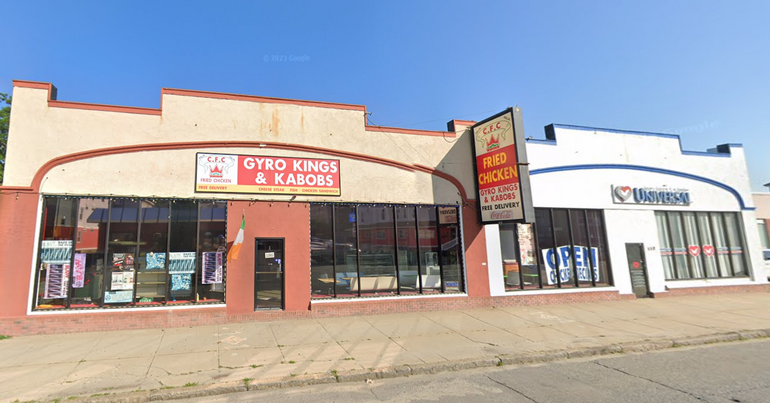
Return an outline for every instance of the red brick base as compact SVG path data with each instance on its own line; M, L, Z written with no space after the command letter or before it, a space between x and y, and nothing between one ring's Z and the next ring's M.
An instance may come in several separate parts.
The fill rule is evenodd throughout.
M634 295L620 294L616 291L598 291L551 294L534 294L520 293L499 297L470 297L466 296L406 299L363 299L332 303L311 302L310 311L274 311L227 315L226 307L207 308L183 310L139 310L128 312L100 312L40 315L0 319L0 334L17 336L24 335L75 333L82 332L179 327L254 321L266 321L395 313L451 310L498 307L582 303L586 302L631 300L636 299ZM700 287L696 288L673 289L666 293L655 293L654 298L692 295L708 295L730 293L770 292L770 283L756 285Z
M653 298L661 298L681 296L704 295L730 294L760 292L770 292L770 284L754 284L752 285L720 286L697 287L668 289L668 292L657 293L653 293Z
M367 300L353 300L337 303L313 303L311 308L314 317L329 317L414 312L451 310L514 306L522 306L562 304L602 301L611 301L635 299L635 295L622 295L614 291L594 291L589 292L550 294L540 294L536 295L524 293L500 297L454 297L390 300L371 299Z

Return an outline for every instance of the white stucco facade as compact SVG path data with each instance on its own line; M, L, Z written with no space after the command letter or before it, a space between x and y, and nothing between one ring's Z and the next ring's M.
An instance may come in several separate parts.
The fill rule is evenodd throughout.
M768 279L756 269L762 267L755 215L743 147L738 144L723 145L707 152L682 151L678 136L559 125L546 127L546 140L528 140L527 147L530 166L533 203L536 208L594 209L603 211L614 287L622 294L633 294L625 248L627 243L643 243L650 293L661 293L674 288L765 283ZM712 212L719 213L736 212L742 220L742 233L745 238L749 277L667 281L664 274L655 211ZM658 188L687 190L690 196L690 205L658 204L634 204L632 200L622 203L612 194L615 186L628 186L634 188ZM499 228L495 225L486 227L489 257L490 288L493 295L504 295L501 259L492 257L501 250L500 237L495 235Z

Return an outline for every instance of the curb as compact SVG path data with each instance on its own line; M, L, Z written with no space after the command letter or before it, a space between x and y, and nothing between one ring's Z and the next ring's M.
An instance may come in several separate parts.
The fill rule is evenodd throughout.
M620 354L640 353L682 347L687 347L761 339L770 337L770 328L761 330L740 331L688 337L654 340L636 341L564 350L555 350L506 355L490 358L470 359L427 364L407 365L370 370L353 370L342 373L329 373L297 376L288 378L227 382L201 386L123 393L68 399L70 403L142 403L154 401L184 399L251 391L281 389L324 384L359 382L420 375L513 365L526 365L547 363L572 359ZM58 402L62 399L48 399L43 401Z

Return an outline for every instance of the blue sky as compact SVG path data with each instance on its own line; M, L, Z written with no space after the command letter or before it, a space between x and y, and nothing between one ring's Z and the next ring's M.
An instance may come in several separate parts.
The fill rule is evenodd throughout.
M3 33L0 46L6 56L0 68L0 92L12 92L12 78L50 82L58 87L60 100L159 108L161 87L178 88L368 105L373 124L443 131L451 118L478 120L517 103L523 109L526 135L543 138L543 126L553 123L680 134L684 149L702 151L722 143L744 143L754 191L766 191L761 185L770 181L770 1L721 1L387 1L271 2L247 1L26 1L3 1Z

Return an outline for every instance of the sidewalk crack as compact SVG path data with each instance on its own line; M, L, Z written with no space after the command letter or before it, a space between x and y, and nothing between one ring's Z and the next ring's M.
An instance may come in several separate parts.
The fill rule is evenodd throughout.
M165 336L165 330L162 330L161 335L161 337L158 343L156 350L153 355L152 359L149 365L145 374L145 379L149 374L149 373L153 366L155 360L158 354L160 347Z
M652 383L674 391L679 392L692 397L700 401L709 401L705 398L697 395L687 391L650 379L624 371L620 369L608 366L597 361L593 361L593 363L604 368L614 371L618 372L625 375Z
M518 394L528 400L532 402L538 403L537 402L537 401L531 397L516 389L508 385L490 377L489 375L485 375L485 377L493 382L497 383L497 384L510 390Z

